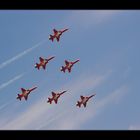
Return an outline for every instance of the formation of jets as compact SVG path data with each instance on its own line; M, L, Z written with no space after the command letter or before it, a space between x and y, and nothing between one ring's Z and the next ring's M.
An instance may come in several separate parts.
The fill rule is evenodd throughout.
M55 56L52 56L48 58L39 57L40 63L36 63L35 66L39 71L41 67L45 70L46 68L46 66L49 62L51 60L55 58ZM66 70L70 73L72 68L76 63L80 61L79 58L78 60L72 61L65 60L65 62L64 60L65 66L62 66L60 69L60 71L64 72L65 74ZM66 92L68 91L57 92L53 92L52 90L51 94L52 92L52 98L48 97L47 103L48 103L52 104L53 100L56 105L58 102L58 100L61 96L62 95ZM27 90L23 88L21 88L22 93L20 94L18 94L17 98L18 100L19 98L20 102L23 97L27 102L28 96L29 94L37 88L38 87L32 87L34 88L27 89ZM51 40L53 42L56 37L57 42L59 42L60 38L60 37L64 32L68 30L68 29L59 30L53 29L54 34L49 36L49 40ZM86 97L85 95L85 97L81 95L80 97L81 99L79 102L78 100L76 106L78 106L80 108L83 103L83 105L85 108L89 99L96 95L97 94L93 94L93 95Z

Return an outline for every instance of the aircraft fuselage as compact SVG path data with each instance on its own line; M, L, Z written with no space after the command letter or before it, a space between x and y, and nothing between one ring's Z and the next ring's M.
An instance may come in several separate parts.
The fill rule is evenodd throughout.
M70 61L68 65L66 65L67 70L68 69L71 68L73 65Z
M81 102L84 104L85 103L88 101L88 98L85 97Z
M39 63L42 65L46 65L47 61L48 60L45 60Z
M27 90L21 94L24 96L26 96L31 92Z
M61 31L59 31L55 34L55 38L56 36L57 38L62 34Z
M57 100L58 99L60 95L58 94L57 94L52 98L55 100Z

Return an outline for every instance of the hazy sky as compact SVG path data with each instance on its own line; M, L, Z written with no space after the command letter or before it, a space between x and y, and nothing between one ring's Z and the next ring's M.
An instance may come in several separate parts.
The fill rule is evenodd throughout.
M140 81L139 75L140 69L140 10L87 10L45 10L39 11L29 10L21 11L15 10L10 11L2 10L0 12L0 100L0 129L18 130L19 129L48 130L52 129L59 130L78 130L82 129L101 130L117 130L140 129L140 112L139 108L140 104L140 91L139 87ZM47 65L46 70L38 70L34 68L35 63L39 61L40 56L47 58L54 55L56 57ZM65 59L72 61L80 58L80 61L73 68L71 73L61 73L60 68L64 63ZM69 30L62 35L59 42L52 42L48 39L54 28L58 30L60 29L69 28ZM69 90L58 100L58 104L48 104L47 99L51 94L52 90L58 92L64 90ZM38 88L30 94L27 101L24 100L20 101L16 99L18 93L21 93L21 88L27 89L32 87L37 86ZM76 102L80 99L80 95L88 96L94 93L96 91L96 96L88 101L86 108L80 108L76 107Z

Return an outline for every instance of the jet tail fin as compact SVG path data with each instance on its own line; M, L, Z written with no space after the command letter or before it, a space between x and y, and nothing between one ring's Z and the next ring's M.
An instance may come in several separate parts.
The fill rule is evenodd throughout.
M76 106L81 107L81 104L78 100Z
M35 69L36 67L39 71L40 68L40 65L37 63L36 62Z
M65 74L65 67L63 65L61 68L61 72L62 70Z
M54 37L54 36L50 35L49 40L52 40L53 43Z
M50 99L49 97L47 102L51 104L52 102L51 97Z

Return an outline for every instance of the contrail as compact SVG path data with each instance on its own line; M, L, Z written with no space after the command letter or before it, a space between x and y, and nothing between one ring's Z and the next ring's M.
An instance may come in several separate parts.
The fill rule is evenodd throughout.
M4 67L18 59L27 54L38 47L46 41L46 39L42 41L30 48L17 55L10 59L6 61L1 64L0 65L0 69L4 68Z
M51 118L50 118L46 121L47 122L42 124L38 127L34 129L36 130L41 130L45 127L50 124L54 121L62 116L67 112L68 112L68 110L64 110L64 111L60 113L61 112L57 112L55 116L51 116Z
M21 78L21 76L22 78L24 74L21 74L17 76L7 82L4 83L0 85L0 90L1 90L9 85L15 81Z
M4 104L1 106L0 105L0 110L4 109L5 107L11 103L11 102L8 101L8 102Z

